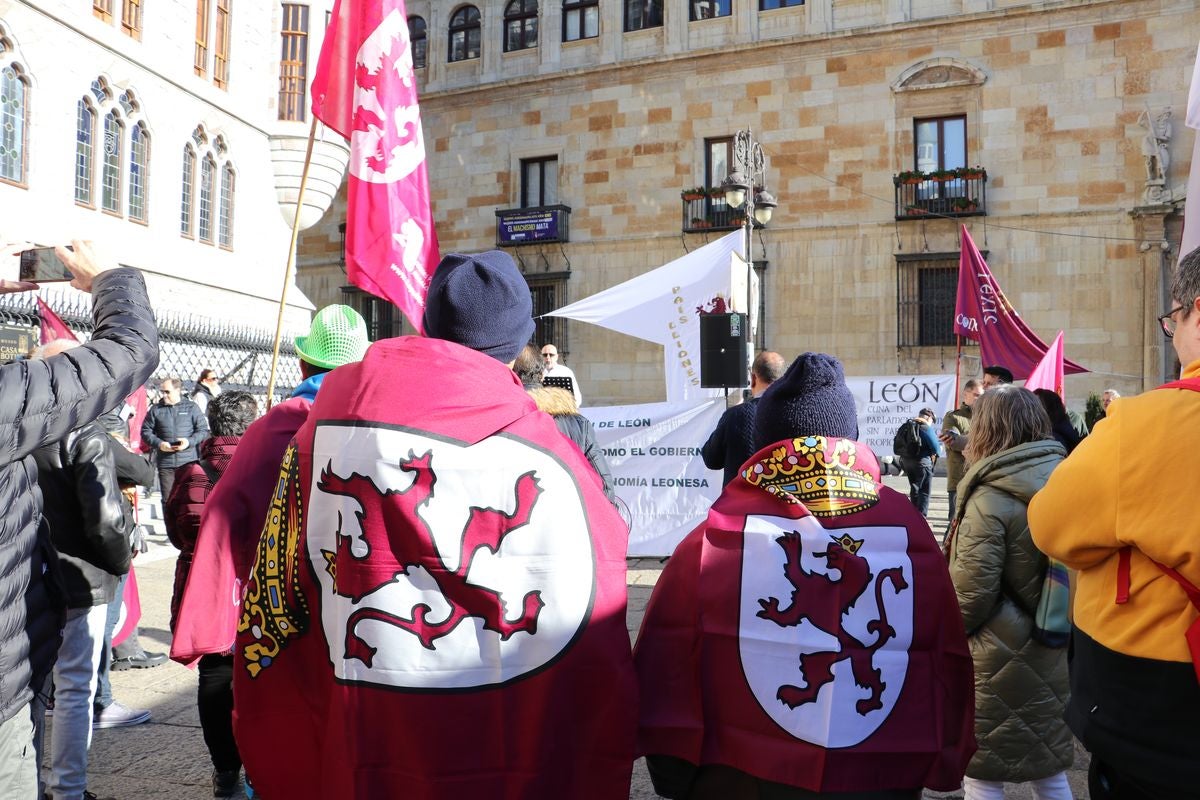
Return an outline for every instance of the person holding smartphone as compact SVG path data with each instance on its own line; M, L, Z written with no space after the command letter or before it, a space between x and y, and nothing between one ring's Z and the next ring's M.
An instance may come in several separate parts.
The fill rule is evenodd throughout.
M180 378L172 376L162 380L160 385L161 395L160 401L149 409L142 426L142 440L156 452L160 489L164 500L169 497L177 468L199 460L198 447L201 442L209 437L209 426L204 414L193 401L181 395L182 383Z

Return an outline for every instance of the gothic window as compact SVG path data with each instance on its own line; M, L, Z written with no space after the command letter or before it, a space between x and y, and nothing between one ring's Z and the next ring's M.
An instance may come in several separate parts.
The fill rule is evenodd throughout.
M504 16L505 32L504 51L509 52L536 47L538 43L538 11L537 0L512 0L507 5Z
M131 126L130 133L129 200L128 215L132 221L147 222L147 212L146 203L150 149L150 139L143 122L137 122Z
M30 86L21 67L15 63L9 62L0 68L0 180L19 185L25 185L25 161L28 130L28 103ZM5 50L4 40L0 37L0 54Z
M454 62L479 58L481 43L481 24L479 10L473 5L460 6L451 16L449 28L449 61Z
M424 18L417 16L410 16L408 20L410 43L414 69L420 69L426 67L427 59L427 27Z
M180 227L181 235L189 238L193 237L193 189L195 181L196 159L196 154L191 145L187 144L184 148L183 155L182 189Z
M222 170L221 184L219 202L219 215L218 238L220 247L227 249L232 249L234 198L235 174L232 164L226 162Z
M103 128L101 175L101 207L104 211L115 214L121 214L122 174L121 143L124 137L124 124L116 109L110 109L104 117Z
M199 236L200 241L211 244L213 240L213 204L215 184L215 176L217 169L215 160L211 154L206 154L200 163L199 196L198 204Z
M94 164L94 146L96 118L96 111L90 99L85 97L80 99L77 104L76 162L75 163L75 200L78 204L94 207L94 201L92 195L92 179Z

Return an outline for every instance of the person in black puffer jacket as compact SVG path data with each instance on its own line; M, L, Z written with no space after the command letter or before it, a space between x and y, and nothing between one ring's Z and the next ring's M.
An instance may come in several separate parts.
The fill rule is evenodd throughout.
M87 345L45 360L21 360L0 367L0 506L7 510L0 518L0 666L0 797L27 798L37 794L37 762L32 742L33 726L30 706L35 686L41 687L54 662L65 617L65 595L57 556L41 516L42 500L32 454L39 446L65 438L70 432L114 406L151 375L158 362L158 335L142 276L134 269L108 269L99 267L89 242L75 241L73 252L58 248L58 254L77 276L72 285L93 293L94 334Z

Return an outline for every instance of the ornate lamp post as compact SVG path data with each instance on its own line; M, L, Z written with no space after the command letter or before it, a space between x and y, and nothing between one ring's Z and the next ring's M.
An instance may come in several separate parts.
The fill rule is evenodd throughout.
M776 198L766 190L765 159L761 145L755 141L750 128L736 132L733 141L735 168L722 182L727 204L734 209L745 207L744 222L744 257L747 267L747 312L752 338L757 327L752 289L753 268L752 249L752 231L755 223L764 227L770 222L774 208L778 205ZM748 365L753 361L754 339L747 355Z

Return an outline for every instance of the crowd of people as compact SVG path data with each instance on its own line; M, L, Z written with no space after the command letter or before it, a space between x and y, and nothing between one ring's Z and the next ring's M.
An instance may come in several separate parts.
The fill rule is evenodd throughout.
M1041 800L1067 799L1076 739L1091 753L1088 781L1093 800L1200 799L1200 553L1191 530L1187 464L1200 415L1200 249L1182 260L1161 325L1183 364L1182 379L1134 398L1105 397L1106 416L1084 439L1056 394L1019 388L999 365L962 384L961 405L942 420L922 409L900 459L912 489L907 496L883 485L880 460L860 441L856 406L836 356L763 352L752 362L750 399L728 410L701 451L707 466L724 471L724 487L705 520L681 541L655 587L633 648L626 629L627 528L574 378L551 343L534 348L531 296L515 263L503 252L445 256L430 283L422 335L369 342L364 319L345 305L322 308L296 343L303 379L290 398L261 414L257 400L204 369L190 398L170 376L140 430L155 457L169 538L179 550L171 607L172 659L197 668L197 706L216 797L425 798L564 798L625 800L635 757L645 755L655 790L665 798L916 800L924 790L964 790L967 800L1003 799L1006 783L1027 783ZM99 418L155 374L158 338L140 274L99 264L87 242L58 253L94 301L95 332L88 343L50 342L32 358L0 366L0 491L9 508L0 530L0 797L86 799L87 751L94 725L142 723L150 714L100 700L110 613L132 556L129 487L154 482L147 461L130 470ZM950 472L951 526L941 541L926 522L933 457L944 449ZM126 657L151 667L157 653ZM41 732L52 702L50 742Z

